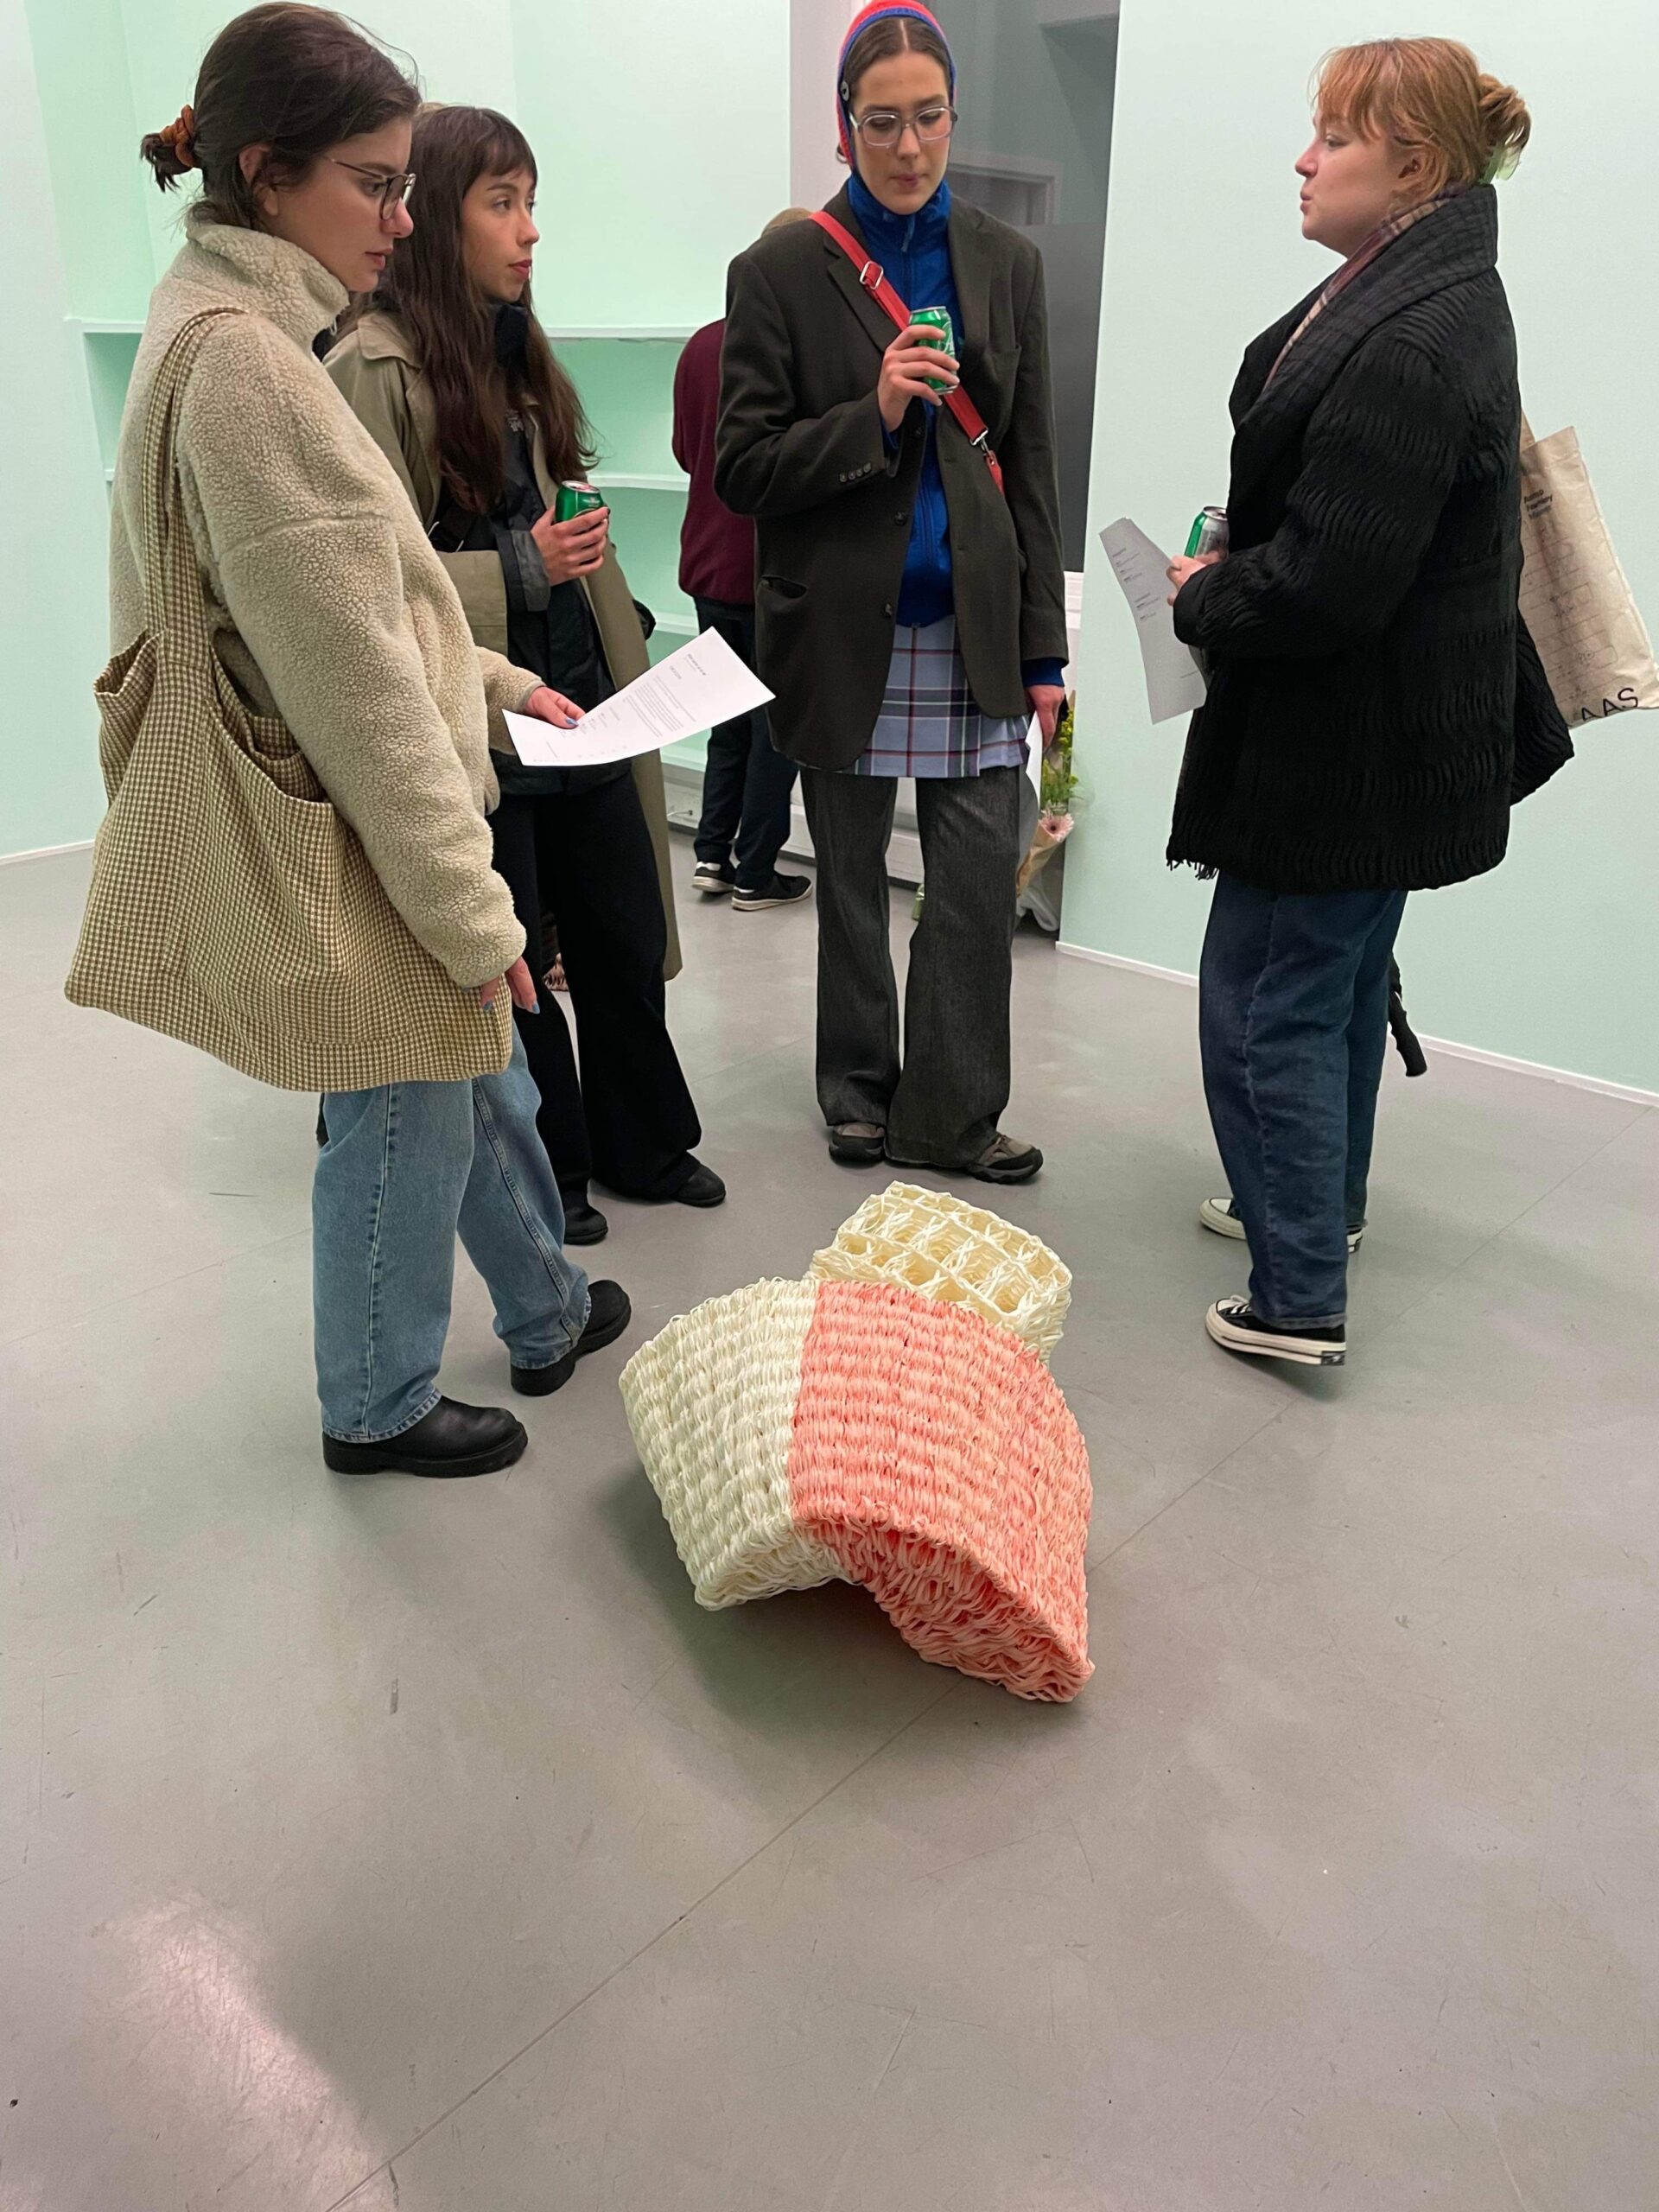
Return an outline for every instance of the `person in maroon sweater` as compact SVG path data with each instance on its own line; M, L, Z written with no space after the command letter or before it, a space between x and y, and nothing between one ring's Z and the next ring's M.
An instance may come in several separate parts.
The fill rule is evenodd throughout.
M693 886L706 896L731 896L734 911L753 912L798 903L811 893L809 877L779 874L776 862L788 834L796 766L772 747L764 708L715 728L709 741ZM673 452L691 480L682 533L681 588L695 602L700 628L715 631L753 668L755 660L754 523L734 513L716 497L712 479L724 320L708 324L689 340L677 367L674 391ZM810 219L810 210L791 208L766 227Z

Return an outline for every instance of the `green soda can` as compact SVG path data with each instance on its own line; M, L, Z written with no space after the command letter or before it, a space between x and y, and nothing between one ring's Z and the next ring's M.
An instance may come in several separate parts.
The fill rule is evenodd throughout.
M567 522L580 515L603 508L607 505L603 494L588 483L578 481L561 482L556 490L554 513L555 523L560 524Z
M1204 508L1195 519L1186 548L1186 558L1199 558L1213 553L1224 553L1228 550L1230 539L1228 516L1224 508L1211 506Z
M952 320L949 309L944 307L931 307L912 312L910 321L912 325L926 327L937 331L939 334L923 342L956 358L957 351Z

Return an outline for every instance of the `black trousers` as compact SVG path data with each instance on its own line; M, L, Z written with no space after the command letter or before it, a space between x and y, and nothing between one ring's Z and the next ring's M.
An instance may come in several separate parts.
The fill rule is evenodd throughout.
M653 1201L671 1198L694 1170L690 1153L702 1136L697 1115L666 1027L666 928L650 832L631 773L566 796L505 794L492 820L497 869L507 882L528 939L526 957L537 981L541 1010L515 1015L542 1101L537 1124L568 1207L585 1202L590 1176L620 1193ZM554 921L576 1027L581 1074L563 1009L544 984L543 915Z
M886 1129L894 1158L957 1168L979 1157L995 1136L1010 1091L1012 950L1019 858L1020 770L1009 766L962 779L918 779L914 788L925 877L925 901L911 944L901 1065L898 994L890 950L890 893L885 861L893 822L898 779L805 769L802 789L818 864L817 1095L826 1124L867 1121Z
M727 867L735 855L737 884L743 890L761 890L770 885L790 829L790 800L797 773L796 766L772 747L766 709L760 709L714 729L708 741L701 821L696 842L697 860ZM694 601L701 629L715 631L751 668L754 666L756 645L754 608L700 598Z

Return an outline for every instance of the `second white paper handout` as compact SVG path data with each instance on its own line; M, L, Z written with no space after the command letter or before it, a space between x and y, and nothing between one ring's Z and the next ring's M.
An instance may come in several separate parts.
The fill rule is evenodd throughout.
M1197 710L1207 696L1205 679L1190 650L1175 635L1166 572L1170 560L1136 524L1124 518L1101 532L1101 541L1134 615L1141 645L1151 719L1154 723Z
M562 730L537 718L509 713L504 717L518 757L527 766L567 767L602 765L650 752L738 717L769 702L773 695L717 633L709 630L685 645L588 713L572 729Z

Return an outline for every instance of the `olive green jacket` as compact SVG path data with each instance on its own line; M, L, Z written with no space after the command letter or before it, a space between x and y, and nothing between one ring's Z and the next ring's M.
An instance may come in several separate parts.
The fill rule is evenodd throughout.
M438 514L442 494L433 399L412 340L398 318L372 310L327 356L327 372L395 469L428 531ZM584 582L611 677L619 689L645 671L650 662L643 627L623 570L612 547L598 573ZM509 607L499 556L493 550L442 554L478 645L505 655ZM632 766L655 851L668 938L665 974L671 980L682 965L673 894L671 855L661 756L652 753L637 757ZM539 431L532 429L532 458L543 498L550 507L556 493ZM492 743L505 743L505 729L499 724L492 728Z

